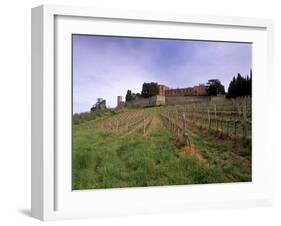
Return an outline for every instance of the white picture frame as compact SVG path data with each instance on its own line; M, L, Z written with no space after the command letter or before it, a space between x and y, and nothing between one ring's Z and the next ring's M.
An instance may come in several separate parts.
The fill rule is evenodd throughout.
M258 90L261 85L266 84L268 93L273 83L273 24L272 20L234 17L208 16L173 14L164 14L148 12L115 11L66 6L44 5L32 9L32 161L31 212L33 217L43 220L50 220L76 218L152 213L170 211L181 211L199 209L260 206L271 205L273 201L273 179L269 176L272 172L273 154L268 145L266 138L266 120L271 102L266 100ZM69 35L74 32L137 36L162 37L177 37L209 40L240 41L248 41L256 43L254 54L254 71L257 76L253 81L253 181L248 183L173 186L82 191L72 191L69 182L71 180L70 163L71 152L69 136L71 129L69 122L69 109L71 105L69 95L71 88L71 66L69 62L70 56ZM188 27L193 30L192 34L180 32ZM238 31L234 35L232 28ZM62 101L67 104L62 107ZM136 29L132 28L137 24Z

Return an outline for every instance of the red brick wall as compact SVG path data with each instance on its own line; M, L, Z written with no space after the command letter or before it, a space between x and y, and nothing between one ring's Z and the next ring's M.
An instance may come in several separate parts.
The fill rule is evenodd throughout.
M195 86L193 87L194 91L194 94L197 96L207 96L207 87L204 85L197 85L199 86Z
M161 96L165 96L165 94L166 90L170 89L166 86L164 85L159 85L159 95Z

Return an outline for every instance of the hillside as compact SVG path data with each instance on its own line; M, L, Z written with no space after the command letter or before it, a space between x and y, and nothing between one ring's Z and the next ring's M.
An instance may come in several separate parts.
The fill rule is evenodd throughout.
M168 106L140 109L123 109L112 115L106 115L97 119L84 122L73 126L73 189L109 188L189 184L195 184L251 181L251 99L242 99L237 101L225 101L217 103L210 102L206 103L195 103L187 105Z

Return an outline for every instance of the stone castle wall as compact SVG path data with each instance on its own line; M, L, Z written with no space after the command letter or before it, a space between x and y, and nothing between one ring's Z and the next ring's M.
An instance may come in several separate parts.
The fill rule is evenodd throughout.
M154 106L165 105L165 96L162 96L159 95L148 98L143 98L132 101L127 101L125 105L129 108L139 108L143 107Z

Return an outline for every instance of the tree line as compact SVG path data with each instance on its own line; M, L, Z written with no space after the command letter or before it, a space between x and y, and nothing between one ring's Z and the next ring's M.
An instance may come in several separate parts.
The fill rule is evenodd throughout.
M126 97L125 96L126 101L130 101L135 100L141 98L148 98L159 94L159 87L158 83L152 82L148 83L143 83L142 88L142 89L141 93L134 93L130 90L127 90Z
M250 70L250 76L242 77L241 74L238 73L237 77L234 76L232 80L229 85L228 90L226 97L227 98L234 98L244 96L251 96L252 94L252 70Z
M208 88L207 91L208 96L212 96L223 95L225 94L225 88L218 79L210 79L212 80L208 80L207 85Z

